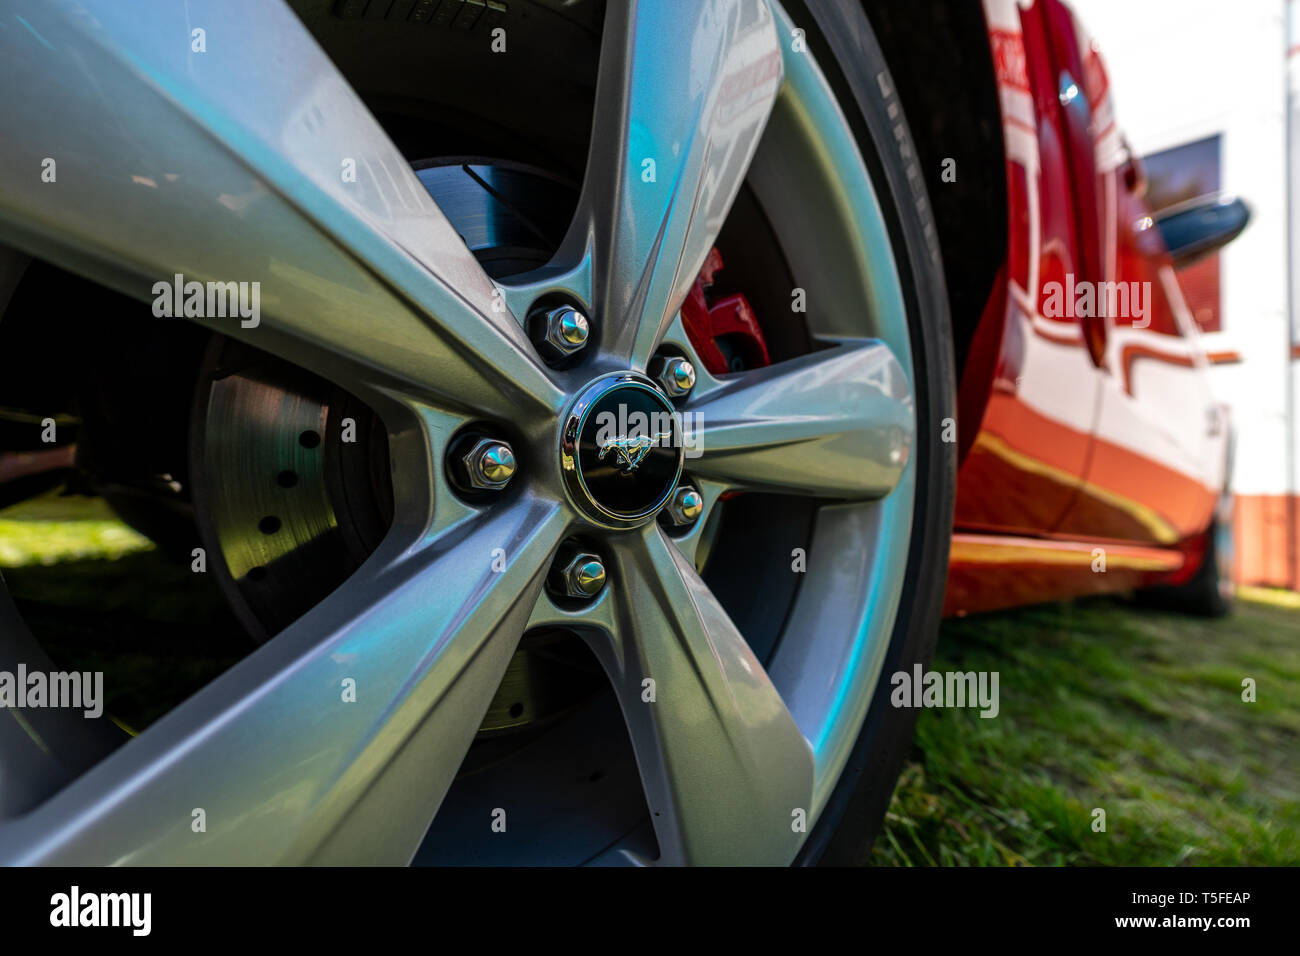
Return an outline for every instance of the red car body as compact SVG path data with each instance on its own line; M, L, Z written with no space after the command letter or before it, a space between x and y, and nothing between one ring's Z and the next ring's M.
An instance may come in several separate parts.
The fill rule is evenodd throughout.
M1229 471L1229 422L1211 390L1206 355L1167 252L1143 199L1144 177L1115 121L1106 69L1095 44L1060 0L982 0L995 69L1003 135L1008 203L1008 247L961 373L958 416L959 479L945 613L952 614L1186 580L1202 562ZM1072 290L1087 283L1118 295L1121 288L1143 297L1144 310L1099 307L1070 308Z

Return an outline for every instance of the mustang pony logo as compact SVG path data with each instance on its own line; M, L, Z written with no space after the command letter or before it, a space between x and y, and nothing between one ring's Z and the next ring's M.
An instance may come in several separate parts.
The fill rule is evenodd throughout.
M671 432L661 432L652 437L642 434L632 438L618 437L605 440L597 457L603 462L608 452L613 451L615 455L615 465L627 475L636 470L651 448L672 437Z

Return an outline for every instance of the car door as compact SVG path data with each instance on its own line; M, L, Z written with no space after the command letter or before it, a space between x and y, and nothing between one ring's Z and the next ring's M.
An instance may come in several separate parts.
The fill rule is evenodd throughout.
M1041 2L1026 7L1009 0L985 0L1003 123L1009 208L1007 263L981 326L1000 312L1004 318L990 395L961 466L955 521L960 530L1044 535L1057 527L1069 512L1077 496L1086 468L1099 387L1096 362L1089 348L1088 330L1071 313L1058 309L1065 285L1090 267L1080 237L1070 160L1071 134L1060 108L1060 83Z
M1221 476L1226 425L1210 390L1207 359L1167 254L1142 198L1144 178L1116 123L1106 69L1096 44L1060 0L1039 0L1037 6L1050 33L1054 68L1062 78L1060 103L1067 134L1083 272L1082 280L1092 284L1092 304L1077 309L1088 347L1099 371L1096 413L1085 473L1074 501L1055 529L1060 534L1171 545L1204 528L1213 509Z

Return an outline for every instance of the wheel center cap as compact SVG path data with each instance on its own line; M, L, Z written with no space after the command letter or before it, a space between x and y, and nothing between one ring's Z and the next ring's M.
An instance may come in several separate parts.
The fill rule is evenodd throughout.
M560 466L572 501L587 518L603 526L621 529L634 527L652 518L672 496L681 473L684 454L680 421L671 403L650 379L633 372L619 372L597 378L581 391L562 420L559 445Z

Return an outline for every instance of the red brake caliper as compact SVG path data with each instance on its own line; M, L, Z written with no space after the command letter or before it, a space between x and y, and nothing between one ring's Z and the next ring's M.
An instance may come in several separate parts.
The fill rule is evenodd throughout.
M715 246L710 252L693 286L681 308L682 321L691 344L710 373L718 374L770 365L771 360L762 331L745 296L739 293L715 298L710 294L716 273L725 268L721 255Z

